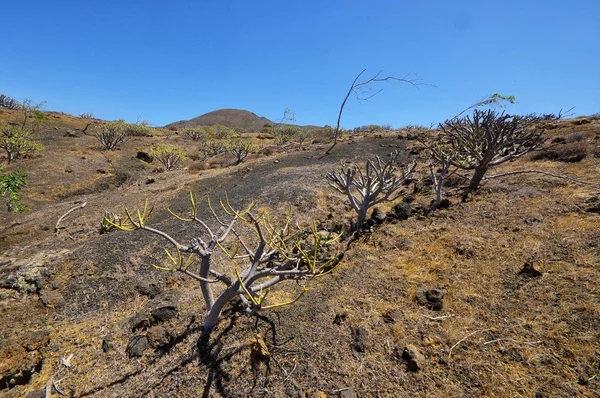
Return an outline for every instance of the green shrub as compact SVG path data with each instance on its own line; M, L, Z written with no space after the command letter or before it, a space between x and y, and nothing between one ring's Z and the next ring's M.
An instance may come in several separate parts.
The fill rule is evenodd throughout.
M43 150L44 146L39 142L32 140L28 131L22 128L5 128L0 135L0 149L2 149L8 154L8 164L13 160L30 153Z
M150 155L164 165L165 170L169 170L173 168L178 162L187 158L184 152L177 148L172 146L164 145L160 145L156 146L153 146L150 151Z
M18 168L15 172L4 175L0 175L0 195L6 198L7 210L10 212L24 212L30 209L26 206L21 204L19 192L22 187L26 185L26 180L27 174ZM0 172L2 172L1 168Z

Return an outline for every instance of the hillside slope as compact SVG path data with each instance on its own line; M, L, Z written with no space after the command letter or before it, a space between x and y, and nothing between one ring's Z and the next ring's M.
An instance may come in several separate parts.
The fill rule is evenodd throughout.
M219 124L232 128L242 129L249 132L258 132L266 123L271 125L274 123L266 118L245 110L231 109L220 109L202 115L189 120L183 120L172 123L164 127L174 129L179 129L187 127L192 127Z

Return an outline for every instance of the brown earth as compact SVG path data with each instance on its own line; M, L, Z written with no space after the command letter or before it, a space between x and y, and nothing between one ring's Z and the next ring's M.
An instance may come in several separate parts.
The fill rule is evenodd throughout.
M547 131L549 140L564 137L585 144L588 155L579 162L567 163L549 158L535 161L533 155L507 164L489 173L536 169L596 182L596 186L578 185L542 174L523 174L491 180L465 204L452 196L450 208L432 213L419 212L408 220L383 223L354 243L331 275L319 279L297 304L249 316L230 306L209 338L202 336L203 307L199 290L191 279L152 268L151 263L163 263L162 241L141 231L98 233L105 209L121 213L124 207L138 208L147 196L155 209L150 224L181 237L192 237L192 228L168 216L167 208L185 214L190 191L214 201L228 195L237 204L242 198L259 201L259 210L279 214L291 206L293 218L303 228L314 218L333 225L346 225L352 215L343 198L328 188L323 175L341 162L360 160L397 149L418 153L413 142L390 135L351 138L339 144L330 157L321 158L326 146L273 148L274 155L255 154L238 167L215 167L228 159L212 160L211 169L156 172L157 166L135 158L138 150L147 150L155 141L168 142L194 154L192 142L156 130L155 137L133 137L117 151L100 152L83 119L52 113L51 124L36 135L48 148L41 154L12 163L7 171L22 167L30 175L22 199L33 210L19 215L0 210L0 370L15 379L16 387L1 386L0 396L22 397L35 390L41 392L51 376L63 393L78 397L176 397L219 396L364 397L599 396L600 348L600 241L599 154L600 120L581 119L553 122ZM179 291L176 316L150 329L133 330L130 319L146 306L157 291ZM131 355L133 336L147 334L148 347L140 357ZM59 216L84 202L88 204L62 220L58 234L53 231ZM443 294L443 308L435 312L427 300L435 295ZM416 194L414 204L427 205L433 197L429 191ZM0 123L19 118L13 111L0 110ZM273 296L288 298L284 289L276 289ZM126 185L118 176L124 172L131 174ZM210 221L209 212L203 208L200 215ZM21 367L18 378L11 368ZM381 207L388 212L393 203ZM224 261L218 266L231 269Z

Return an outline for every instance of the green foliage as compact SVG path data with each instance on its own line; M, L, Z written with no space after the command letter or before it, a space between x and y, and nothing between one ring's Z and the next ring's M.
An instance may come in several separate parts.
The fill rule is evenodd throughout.
M8 163L11 163L11 161L32 152L44 150L44 146L39 142L32 140L28 131L22 128L5 128L0 135L0 149L2 149L8 154Z
M22 187L26 185L26 178L28 175L18 168L15 172L4 175L0 175L0 195L6 198L7 210L10 212L17 212L21 213L30 209L26 206L21 204L19 192ZM0 172L2 172L1 168Z
M152 137L152 129L148 126L147 122L143 121L140 123L129 123L122 119L120 119L106 124L113 126L118 126L123 132L127 136L141 136Z
M209 135L209 131L207 131L207 128L202 126L197 126L199 127L189 128L184 128L181 132L183 136L190 138L194 141L202 141L206 140L208 135Z
M218 124L216 124L209 127L209 130L212 137L218 139L224 139L233 137L235 134L234 130L228 127Z
M187 158L186 154L178 148L162 144L160 145L151 147L150 154L154 159L156 159L164 165L165 170L169 170L173 168L178 162Z

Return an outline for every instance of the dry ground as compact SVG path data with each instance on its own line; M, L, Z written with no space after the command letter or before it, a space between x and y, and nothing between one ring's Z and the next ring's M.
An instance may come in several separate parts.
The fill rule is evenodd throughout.
M319 159L323 147L257 157L235 168L153 173L154 167L134 158L137 149L148 148L154 140L169 140L189 150L189 141L160 135L138 138L107 154L115 166L129 171L139 183L127 189L115 187L113 168L95 147L94 137L80 133L86 123L60 114L54 127L40 135L49 150L35 158L20 160L9 168L24 167L30 175L23 199L33 210L20 216L0 212L0 282L19 271L39 283L37 294L0 288L0 346L23 340L30 331L50 331L49 344L39 350L44 358L28 384L2 390L1 395L16 398L43 387L52 375L63 392L78 397L314 396L409 397L509 397L600 396L600 295L600 214L589 211L591 198L599 194L599 187L581 186L547 176L528 174L491 180L466 204L451 196L452 207L430 214L421 213L402 222L380 225L353 244L334 273L311 284L312 289L297 304L251 317L231 306L207 341L199 345L203 315L201 297L192 280L151 268L151 263L161 261L162 242L140 231L97 233L104 211L138 207L147 196L156 208L151 224L181 236L189 236L190 228L167 216L167 207L184 212L189 190L204 198L230 197L257 199L262 209L276 214L290 205L298 223L305 227L311 218L324 220L332 213L330 225L345 224L351 215L342 198L327 188L323 175L337 163L414 144L391 136L342 142L331 157ZM166 324L178 342L166 354L148 350L142 358L129 359L124 351L133 334L127 320L149 300L136 289L144 281L154 283L162 289L181 291L178 316ZM538 169L600 183L600 159L593 156L599 145L600 121L583 125L567 120L547 132L549 139L582 132L591 152L582 162L533 161L531 155L490 172ZM442 311L433 311L415 302L416 290L438 288L446 292ZM421 371L411 372L400 355L406 345L413 345L425 356ZM58 236L53 232L56 220L69 209L85 201L89 204L66 219ZM251 365L259 340L271 354L270 362ZM519 273L526 262L542 273L534 278ZM426 206L433 197L427 193L416 195L416 202ZM103 352L102 341L110 334L111 351ZM57 364L73 353L70 369ZM63 137L67 128L74 131L78 137ZM284 291L275 291L276 298L283 299Z

